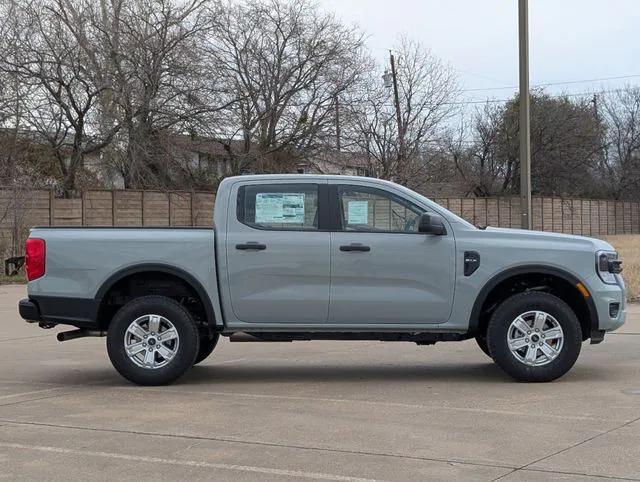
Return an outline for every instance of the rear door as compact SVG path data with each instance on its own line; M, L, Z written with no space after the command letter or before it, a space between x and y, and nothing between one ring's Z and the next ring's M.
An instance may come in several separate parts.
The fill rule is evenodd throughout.
M325 221L320 209L327 209L321 202L322 193L326 199L326 180L305 182L296 181L250 182L232 189L226 237L227 273L231 304L236 319L243 322L260 323L326 323L328 314L330 273L330 236L328 230L323 230L321 224Z
M418 217L427 210L397 193L363 184L343 184L338 181L330 181L330 195L333 200L334 220L339 226L338 231L332 233L331 246L331 279L329 323L350 324L408 324L445 323L449 318L453 301L455 274L455 244L451 229L443 236L418 233Z

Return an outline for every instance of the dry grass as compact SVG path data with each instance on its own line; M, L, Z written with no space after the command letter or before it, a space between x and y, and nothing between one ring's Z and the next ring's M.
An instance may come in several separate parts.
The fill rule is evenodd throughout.
M19 275L15 276L0 275L0 285L11 284L25 284L27 281L25 277L21 272Z
M614 246L619 253L623 263L623 276L628 291L627 298L631 301L640 301L640 235L617 235L605 237L605 240Z

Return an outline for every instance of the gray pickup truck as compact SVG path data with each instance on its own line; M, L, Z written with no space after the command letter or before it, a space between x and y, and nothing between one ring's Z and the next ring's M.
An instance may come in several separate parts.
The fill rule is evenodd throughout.
M34 227L25 245L29 296L18 304L21 317L46 329L62 323L77 329L58 333L59 341L88 336L106 336L108 354L116 370L130 381L144 385L170 383L211 354L221 334L233 341L357 340L408 341L422 345L475 338L480 348L513 378L523 381L550 381L563 375L574 365L584 341L602 342L605 333L621 326L625 319L625 292L618 255L607 242L585 237L510 229L479 229L420 194L390 182L362 177L298 175L263 175L226 178L220 185L215 206L213 228L98 228Z

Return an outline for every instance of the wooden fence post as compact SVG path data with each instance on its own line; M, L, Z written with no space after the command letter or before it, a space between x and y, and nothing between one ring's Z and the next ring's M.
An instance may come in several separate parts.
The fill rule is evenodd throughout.
M192 192L190 192L190 211L191 225L192 227L195 226L194 215L194 204L193 206L194 200L194 193Z
M115 193L116 193L115 189L111 191L112 203L112 226L116 226L116 222L117 218L116 213L116 202Z
M85 214L85 196L86 190L83 189L81 192L81 226L85 226L86 225Z
M50 188L49 193L49 226L53 226L55 221L54 202L54 192L53 188Z

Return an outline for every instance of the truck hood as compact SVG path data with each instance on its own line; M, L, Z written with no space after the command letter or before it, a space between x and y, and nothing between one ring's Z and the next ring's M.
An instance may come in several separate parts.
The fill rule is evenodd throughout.
M567 234L519 229L503 228L487 227L486 231L497 237L503 238L508 238L519 241L524 241L528 240L538 243L547 241L551 243L575 244L576 248L581 247L585 249L596 251L601 250L607 250L614 251L614 248L608 243L600 239L590 237Z

